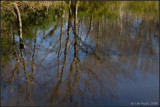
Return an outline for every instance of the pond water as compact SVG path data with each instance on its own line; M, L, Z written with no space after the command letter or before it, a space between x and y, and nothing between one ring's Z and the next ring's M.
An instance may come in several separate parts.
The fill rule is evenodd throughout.
M120 9L116 10L116 14L111 12L108 17L103 16L95 16L96 12L88 15L87 12L82 13L83 9L80 4L79 6L67 8L65 12L59 12L57 13L50 9L46 16L41 17L37 17L32 14L31 16L35 17L34 21L32 18L22 22L23 26L23 43L25 44L25 48L20 48L19 39L18 28L11 24L9 29L11 33L7 34L11 36L9 41L8 39L6 48L3 48L2 56L1 73L2 78L1 83L1 105L55 105L77 105L96 106L94 105L103 106L113 106L122 105L120 106L136 105L138 101L143 105L141 102L148 102L154 105L158 105L159 97L159 27L158 14L156 17L152 18L145 17L141 15L137 15L132 12L124 8L123 10ZM44 23L40 23L43 19Z

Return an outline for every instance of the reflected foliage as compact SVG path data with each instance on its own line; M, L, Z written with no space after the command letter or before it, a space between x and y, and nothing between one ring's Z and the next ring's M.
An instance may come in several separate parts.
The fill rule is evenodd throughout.
M25 45L24 49L19 48L19 37L17 19L14 15L14 11L2 12L1 21L2 30L1 34L2 60L2 70L1 97L2 105L37 105L60 106L67 105L71 106L80 105L114 105L116 101L119 105L128 105L128 102L123 104L123 96L120 96L120 93L127 95L124 91L121 91L122 87L119 85L120 83L129 86L128 81L132 81L136 88L136 81L143 84L144 80L139 79L146 75L157 77L159 61L158 59L159 49L159 31L158 8L158 2L154 2L148 1L144 2L116 1L91 1L68 1L66 2L60 2L60 5L46 9L28 12L29 11L22 12L22 26L23 41ZM126 96L134 101L140 96L138 96L134 99L131 94ZM159 85L151 83L152 81L147 82L157 88ZM146 101L146 97L142 95L140 99ZM154 95L158 93L156 90L152 94ZM143 87L138 88L143 91ZM158 102L158 97L154 97ZM148 9L147 6L151 6ZM132 93L128 90L126 91L131 93ZM147 93L148 90L144 91ZM148 99L153 97L150 96Z

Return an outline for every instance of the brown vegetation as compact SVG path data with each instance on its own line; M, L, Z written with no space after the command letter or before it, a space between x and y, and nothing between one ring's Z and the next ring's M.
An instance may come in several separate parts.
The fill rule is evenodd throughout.
M1 10L4 11L8 11L12 9L12 6L10 6L14 3L18 4L18 5L21 11L22 10L28 9L34 11L38 10L47 9L51 6L55 7L60 5L65 3L63 2L65 1L13 1L15 2L11 1L1 1Z

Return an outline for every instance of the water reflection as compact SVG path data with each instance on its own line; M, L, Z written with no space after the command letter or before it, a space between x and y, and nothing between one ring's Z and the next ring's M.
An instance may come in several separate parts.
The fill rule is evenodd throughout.
M44 31L39 29L34 30L36 35L31 39L24 39L23 41L26 45L25 49L18 47L22 44L18 44L20 40L15 40L21 34L16 34L14 30L12 30L12 53L10 54L11 60L5 63L2 63L2 82L1 86L2 100L2 105L77 105L130 105L130 102L137 101L153 101L158 102L158 79L159 49L158 42L159 35L158 24L159 24L158 20L149 20L145 19L140 16L136 16L132 14L120 9L120 14L117 20L110 22L106 17L102 17L97 21L93 13L88 17L78 17L79 12L78 9L81 8L79 2L68 2L68 13L61 11L59 15L60 24L55 22L49 29Z

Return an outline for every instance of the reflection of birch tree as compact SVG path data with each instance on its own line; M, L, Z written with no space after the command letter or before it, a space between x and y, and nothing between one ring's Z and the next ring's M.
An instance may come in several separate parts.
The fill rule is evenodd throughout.
M33 75L35 67L34 62L35 64L35 55L36 43L36 37L34 40L33 52L32 57L32 69L31 67L32 71L32 73L31 74L33 79L34 76Z
M54 90L50 99L50 104L52 104L52 101L58 97L59 89L60 86L62 82L62 79L65 66L67 57L67 53L69 38L70 34L71 18L71 11L69 7L69 14L68 23L67 36L67 40L65 45L64 54L63 66L62 67L61 74L57 73L61 76L59 78L58 76L58 81ZM69 83L68 85L70 88L67 90L69 90L70 98L69 97L71 103L72 101L72 94L71 94L73 86L72 85L72 89L70 85L71 80L70 82L71 77L70 79L70 73L71 75L73 68L72 70L73 64L75 61L76 62L78 57L77 42L78 39L77 38L78 34L77 36L77 13L78 7L77 2L75 2L74 21L74 26L73 31L74 29L73 33L74 32L74 57L72 62L71 63L69 74L69 76L67 80L69 80L68 83ZM60 48L58 53L58 60L59 58L60 57L61 47L62 35L60 35ZM78 72L77 63L75 63L76 65L76 74L75 79L77 78L78 74ZM58 72L60 71L59 66L60 66L59 61L59 59L58 62ZM64 97L63 101L64 101L67 99ZM70 8L70 4L69 2L69 6ZM61 32L63 32L62 30L61 28ZM75 84L76 83L72 84L75 85Z
M11 81L15 80L14 79L14 74L17 69L17 76L19 73L18 69L19 65L19 55L17 55L17 52L15 51L17 51L15 39L15 32L13 30L13 54L16 59L16 63L15 67L12 72Z
M58 73L57 71L58 75L58 81L60 78L59 79L60 73L60 59L62 46L62 42L63 32L63 18L62 21L60 34L60 44L58 54Z
M86 36L84 42L86 41L92 28L93 28L93 23L92 25L93 21L92 23L93 19L93 12L92 15L90 17L90 22L88 31Z
M14 8L16 12L18 21L19 23L19 33L20 43L20 47L21 49L24 48L23 40L22 31L22 25L21 16L18 6L17 5L19 4L14 3L13 6L14 4Z

